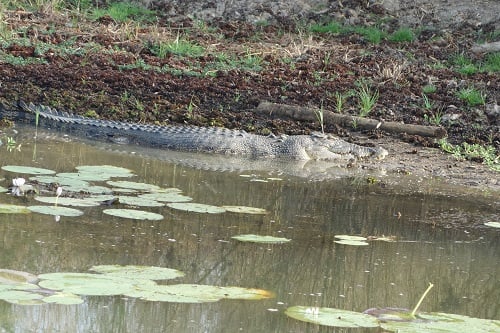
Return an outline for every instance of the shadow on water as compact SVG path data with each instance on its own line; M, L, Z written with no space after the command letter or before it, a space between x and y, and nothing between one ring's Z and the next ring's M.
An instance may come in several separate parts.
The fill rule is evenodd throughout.
M344 168L339 176L312 182L285 165L260 167L259 172L251 165L236 170L237 163L201 159L200 155L141 151L141 155L108 151L111 146L58 141L38 143L35 161L31 142L25 141L20 151L9 152L1 146L0 165L30 165L66 172L74 171L75 166L108 164L132 169L137 175L134 181L179 188L197 202L215 205L240 205L264 208L270 212L266 215L224 214L203 214L183 212L163 207L150 210L164 215L163 221L136 221L104 215L101 207L86 208L83 216L54 222L53 217L38 214L22 215L0 214L1 249L0 267L37 273L65 271L84 272L93 265L106 264L154 265L179 269L187 274L174 282L262 288L273 291L277 297L262 301L243 301L227 300L214 303L186 304L151 302L119 297L86 297L84 304L73 306L54 305L23 306L0 302L0 328L7 332L351 332L364 330L342 330L303 323L287 318L283 313L288 306L299 305L333 307L357 311L379 306L412 307L430 282L436 285L425 301L422 310L447 312L500 320L499 233L492 229L445 228L446 226L481 225L489 221L498 221L498 203L486 198L441 195L439 189L418 193L368 184L364 175ZM372 241L368 246L358 247L335 244L333 235L394 236L397 242ZM237 242L230 237L247 233L285 237L293 241L280 245L267 245ZM10 197L2 193L0 202L28 204L27 199ZM13 175L0 169L1 185L6 186ZM326 173L314 170L316 177Z

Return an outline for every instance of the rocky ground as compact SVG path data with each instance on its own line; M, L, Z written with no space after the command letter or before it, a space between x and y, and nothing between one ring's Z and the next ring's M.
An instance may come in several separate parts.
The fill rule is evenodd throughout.
M414 40L400 42L390 35L398 29L398 22L375 13L355 14L365 25L378 22L385 34L379 42L370 41L370 30L354 29L333 33L314 31L309 24L294 22L273 25L236 22L205 23L188 19L171 22L167 17L155 16L155 21L118 21L106 15L96 19L85 18L70 11L55 11L49 8L40 11L4 10L1 27L2 45L0 49L0 102L7 103L19 100L47 105L87 116L127 121L166 124L176 123L237 128L262 134L298 134L321 130L318 120L301 121L254 112L262 101L310 107L343 114L360 115L360 87L365 87L371 96L379 93L375 106L365 117L382 121L444 127L448 142L454 145L475 144L492 149L497 159L500 146L500 111L497 104L500 95L498 70L487 70L487 63L499 53L475 53L470 50L477 42L494 42L499 32L486 27L466 25L451 31L424 27L412 31ZM436 138L375 130L362 130L353 123L349 127L326 122L323 129L351 141L383 146L391 152L385 163L391 171L443 177L453 183L477 188L500 189L498 173L485 164L484 156L471 157L472 161L459 160L440 151ZM485 101L475 105L459 97L460 92L468 89L477 90Z

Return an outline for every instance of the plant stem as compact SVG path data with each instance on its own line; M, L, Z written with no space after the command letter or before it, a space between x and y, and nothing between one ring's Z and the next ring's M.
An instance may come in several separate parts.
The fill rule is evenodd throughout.
M411 313L411 316L414 317L417 311L424 299L428 293L433 287L434 285L431 283L429 283L429 285L425 292L423 294L415 307Z

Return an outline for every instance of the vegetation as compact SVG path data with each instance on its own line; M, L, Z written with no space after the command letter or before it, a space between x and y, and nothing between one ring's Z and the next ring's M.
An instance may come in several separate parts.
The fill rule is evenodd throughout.
M410 28L404 27L397 30L390 35L389 40L392 42L399 42L397 43L406 42L410 42L414 41L415 37L415 33Z
M91 17L96 20L108 16L117 22L125 22L129 20L139 21L153 21L155 17L156 13L143 7L136 3L128 2L116 2L111 4L106 8L95 8L92 12Z
M412 92L422 96L418 103L407 102L410 111L424 124L442 125L443 110L440 105L456 104L460 100L469 107L482 107L488 98L494 101L496 97L491 85L481 82L483 76L478 73L498 73L500 66L500 52L479 56L467 52L455 53L439 52L430 65L419 67L412 54L412 44L405 45L404 60L379 56L379 46L362 43L363 47L357 49L335 50L329 45L339 42L357 43L359 39L375 44L383 42L398 43L415 43L420 32L406 27L395 30L382 28L381 21L369 26L350 26L334 21L306 26L302 25L295 31L278 30L280 44L268 43L266 31L269 27L268 23L255 25L234 42L219 29L200 21L193 21L193 26L174 28L167 26L159 13L128 1L108 2L97 5L89 0L41 0L35 1L17 0L0 4L0 62L21 66L36 64L43 65L67 59L86 71L98 54L110 70L126 72L135 70L141 75L171 75L176 77L197 78L239 77L242 81L235 80L237 95L231 94L229 104L248 105L251 94L244 85L271 83L268 93L271 98L300 104L300 94L306 93L313 97L303 101L323 110L334 110L339 113L351 112L366 118L380 102L380 114L391 108L387 101L387 95L398 99L397 92L411 86ZM48 105L78 109L80 113L91 112L90 116L98 118L98 103L115 102L109 109L115 118L126 109L127 114L139 116L141 120L154 121L153 116L164 115L166 104L183 112L183 120L194 120L203 114L192 110L206 109L203 98L178 100L161 103L128 87L110 94L103 88L92 96L85 96L80 99L52 88L45 92L37 83L26 87L26 91L42 96L41 100L52 99ZM24 19L13 25L9 10L19 9L46 13L45 18L62 14L60 19L43 21L44 29L28 27ZM447 71L443 80L417 82L408 75L415 66L416 71L451 67L455 73ZM450 100L445 81L466 81ZM205 124L228 124L225 120L207 117ZM81 76L81 86L92 85L95 81L88 76ZM217 105L211 101L213 110L230 110L232 105ZM495 40L498 36L490 33L476 38L487 41ZM90 38L81 35L81 31L88 31ZM496 138L492 135L491 143L498 146ZM405 117L398 113L394 119L400 120ZM466 140L476 142L470 133ZM378 89L384 89L384 96L380 96ZM275 70L280 64L282 72ZM232 47L225 47L229 40ZM432 73L424 73L430 79ZM259 133L267 129L258 128ZM90 99L95 103L87 105Z
M403 27L395 31L391 34L375 26L347 26L335 21L332 21L325 24L314 24L310 26L310 31L316 33L345 34L343 35L356 34L362 36L364 40L374 44L378 44L383 40L388 40L395 43L410 42L414 41L416 37L416 34L411 28Z
M362 117L366 117L375 106L379 98L379 94L378 90L372 91L372 90L365 81L358 82L357 96L358 98L359 115Z
M446 139L442 139L438 142L442 150L453 155L456 159L465 159L479 161L486 164L492 169L496 171L500 171L500 157L493 146L482 146L478 144L469 144L465 142L460 145L456 145L450 144Z
M485 104L486 96L485 94L478 90L473 87L466 87L468 88L463 88L458 91L457 95L460 99L464 101L470 106L484 105Z
M483 60L478 60L474 61L463 53L457 54L451 56L449 62L454 69L459 73L466 75L471 75L482 72L491 73L496 73L500 71L500 52L497 52L486 55Z

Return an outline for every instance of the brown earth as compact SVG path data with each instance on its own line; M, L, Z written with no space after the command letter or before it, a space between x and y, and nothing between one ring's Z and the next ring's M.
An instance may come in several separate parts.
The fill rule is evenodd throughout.
M459 74L449 59L462 53L476 62L484 61L486 55L471 53L470 49L481 33L480 28L468 26L454 32L422 29L415 41L406 43L383 41L378 44L369 43L359 34L310 34L305 27L290 23L280 26L258 26L240 22L226 22L207 26L188 20L172 24L160 18L156 24L118 23L108 17L92 22L61 12L28 12L19 10L4 12L3 19L9 27L30 42L28 46L19 42L3 43L0 55L0 101L6 103L20 100L47 105L87 116L134 122L167 124L176 123L237 128L262 134L299 134L320 130L318 121L300 121L276 117L254 112L261 101L321 108L336 112L336 92L344 94L358 90L356 82L364 79L380 96L375 107L367 116L373 119L411 124L430 125L429 118L442 113L441 125L447 130L449 143L459 144L463 142L494 146L497 154L500 148L499 113L497 102L500 98L498 73L479 72L471 75ZM415 135L389 134L379 130L361 131L353 126L343 127L327 123L324 131L336 134L349 141L386 147L391 155L381 164L388 172L414 175L422 179L436 177L445 179L449 183L481 191L500 191L499 174L483 164L481 158L470 161L458 160L439 150L435 138ZM177 37L204 48L201 55L191 56L168 53L163 59L151 51L158 42L173 42ZM470 106L456 96L459 89L472 86L486 94L486 105ZM357 97L351 94L346 100L341 113L359 115ZM425 109L422 94L423 87L430 84L436 86L436 91L427 94L433 106ZM12 65L11 55L27 62L22 64ZM386 24L391 30L396 28L395 24Z

